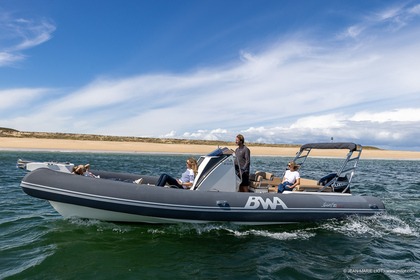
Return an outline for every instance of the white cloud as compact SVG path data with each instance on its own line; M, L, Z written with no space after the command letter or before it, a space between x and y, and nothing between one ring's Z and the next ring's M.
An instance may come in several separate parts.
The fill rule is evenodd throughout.
M409 9L409 13L415 15L420 15L420 4L418 4Z
M230 133L229 133L227 129L223 129L219 128L220 129L206 130L199 130L195 132L189 133L191 132L187 132L183 134L183 138L192 139L216 140L229 140ZM173 135L174 138L177 135Z
M176 136L176 131L171 131L167 134L163 135L164 138L172 138Z
M406 3L401 3L391 7L386 8L375 13L371 13L369 17L364 17L360 22L347 28L339 37L345 38L347 37L355 39L361 39L365 36L371 37L378 36L378 33L384 33L395 32L409 24L412 19L416 16L420 14L420 5L411 6L407 6Z
M291 129L323 129L327 128L332 129L336 129L340 128L344 126L342 122L343 121L343 117L342 116L338 116L334 114L327 114L329 115L311 116L305 117L297 120L297 121L290 126Z
M368 121L373 123L378 122L378 123L395 122L420 122L420 108L401 108L390 111L378 112L359 112L349 119L355 121Z
M9 65L15 62L23 60L26 57L20 54L16 54L4 51L0 51L0 67L2 66Z
M46 95L51 90L40 88L19 88L17 89L0 90L0 110L4 112L8 109L15 110L19 108L27 106L35 101L40 99Z
M348 27L344 35L346 37L356 38L357 37L362 33L365 28L366 27L356 25Z
M52 35L56 28L50 21L43 19L38 20L34 19L15 18L10 14L0 10L0 67L13 64L14 63L23 60L26 56L20 53L25 50L39 45L51 39Z

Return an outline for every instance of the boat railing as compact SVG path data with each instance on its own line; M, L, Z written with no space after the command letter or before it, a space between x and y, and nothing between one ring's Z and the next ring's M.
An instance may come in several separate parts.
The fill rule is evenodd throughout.
M345 186L345 188L339 192L345 193L349 191L351 183L355 173L362 151L362 146L358 145L354 150L350 150L344 162L334 178L325 185L320 191L324 191L326 188L331 187L334 189L342 189L339 187ZM348 165L351 164L351 166Z
M296 154L295 158L293 160L299 167L300 173L312 149L347 149L349 150L343 163L336 173L333 174L333 178L329 181L321 188L317 191L321 192L325 191L327 188L331 188L336 191L339 190L343 193L348 192L356 169L361 155L362 150L362 146L352 143L314 143L303 145L301 148ZM343 185L345 187L342 191Z

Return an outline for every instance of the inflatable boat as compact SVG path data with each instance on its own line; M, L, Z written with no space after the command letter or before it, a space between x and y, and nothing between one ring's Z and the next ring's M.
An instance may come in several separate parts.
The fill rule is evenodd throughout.
M96 176L84 176L73 174L68 163L40 163L28 165L34 167L24 177L20 184L24 192L31 196L49 201L53 208L65 218L74 217L116 222L167 223L203 223L226 222L247 225L261 225L309 222L331 219L342 219L351 215L369 216L382 213L385 209L384 204L376 197L351 194L351 184L362 150L362 146L351 143L317 143L303 145L297 153L294 161L299 164L302 177L306 160L312 149L347 149L348 152L343 164L336 172L315 180L302 178L301 183L295 190L278 193L273 190L281 178L272 175L268 178L261 176L262 172L253 174L250 188L251 192L238 192L241 177L234 152L227 148L218 148L212 152L199 158L198 163L198 172L191 189L180 189L173 186L156 186L159 176L154 176L90 170ZM54 166L58 164L60 168Z

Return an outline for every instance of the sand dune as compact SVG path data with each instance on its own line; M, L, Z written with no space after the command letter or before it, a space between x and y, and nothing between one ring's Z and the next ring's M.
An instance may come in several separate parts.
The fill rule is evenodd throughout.
M145 153L177 153L200 154L205 154L215 149L216 146L209 145L187 144L167 144L157 143L135 142L100 141L82 140L48 139L26 138L0 137L0 150L17 150L15 151L30 150L64 151L101 152ZM420 160L420 152L413 151L377 150L363 149L362 158L368 159L407 159ZM292 157L297 153L298 148L253 146L249 146L252 155L271 156L281 156ZM316 156L333 157L340 157L345 155L346 151L324 150L322 151L314 150L312 154ZM233 145L228 148L237 148Z

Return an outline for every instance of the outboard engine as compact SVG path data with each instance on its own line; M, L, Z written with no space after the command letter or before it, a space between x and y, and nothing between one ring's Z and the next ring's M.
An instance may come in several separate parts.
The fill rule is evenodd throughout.
M192 190L205 191L235 192L238 191L241 180L236 174L235 169L235 161L236 159L233 154L233 151L227 148L219 148L209 154L200 158L198 162L198 172L193 185Z
M318 185L325 186L327 185L332 187L333 191L336 192L341 192L350 193L350 187L348 187L349 183L347 176L342 176L338 177L336 173L332 173L323 177L318 181Z
M350 191L349 182L347 177L338 177L334 183L332 185L334 193L335 192L341 192L350 193Z
M337 174L336 173L332 173L323 177L318 181L318 185L325 186L327 184L337 176Z

